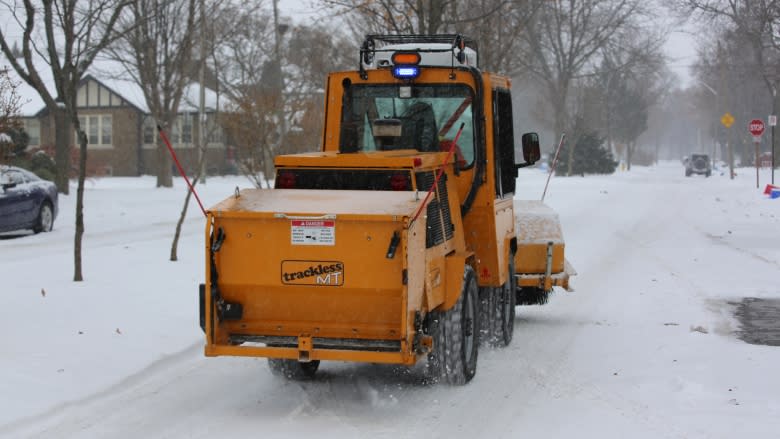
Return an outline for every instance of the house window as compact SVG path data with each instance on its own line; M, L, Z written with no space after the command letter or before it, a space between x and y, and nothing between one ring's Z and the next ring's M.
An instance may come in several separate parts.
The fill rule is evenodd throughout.
M155 129L155 124L154 119L150 116L145 116L143 124L143 143L146 145L152 145L156 144Z
M28 136L28 146L40 146L40 121L37 119L26 119L24 122L24 129Z
M109 115L101 116L101 143L107 145L112 145L112 117Z
M91 115L89 116L80 116L79 118L80 128L86 133L88 141L88 146L95 147L112 147L112 115ZM76 134L76 144L80 143Z
M85 131L88 135L88 140L90 145L96 145L101 143L98 136L99 132L98 133L99 125L99 116L91 116L87 118L88 122L85 128Z
M176 119L173 124L170 131L170 137L169 139L174 146L179 147L185 147L192 146L192 139L193 121L190 114L180 114Z
M165 134L173 147L181 148L193 146L193 126L195 119L191 114L180 114L174 121L169 128L164 129ZM146 115L143 122L142 129L144 148L153 148L157 143L158 139L157 128L155 120L151 115Z
M181 143L186 144L192 143L193 120L190 114L186 114L179 117L179 122L181 126Z
M221 144L223 141L223 133L221 127L217 122L215 117L212 115L207 118L206 128L208 143L213 144Z

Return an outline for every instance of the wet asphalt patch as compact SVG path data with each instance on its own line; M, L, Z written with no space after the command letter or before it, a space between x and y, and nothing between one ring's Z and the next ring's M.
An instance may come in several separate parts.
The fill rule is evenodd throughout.
M735 317L739 320L741 328L736 333L737 337L747 343L761 345L776 346L780 346L780 299L745 298L738 302L732 304L736 306L735 313Z

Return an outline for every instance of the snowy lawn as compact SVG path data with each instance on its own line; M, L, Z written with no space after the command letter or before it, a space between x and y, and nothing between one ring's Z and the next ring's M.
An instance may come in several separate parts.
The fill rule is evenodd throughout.
M155 177L89 179L85 191L85 233L83 241L83 282L73 282L73 244L75 225L75 185L68 196L60 195L60 210L52 233L22 236L18 233L6 233L0 241L0 283L5 304L0 311L0 327L6 335L0 356L0 395L14 395L14 399L3 398L0 424L50 408L58 404L98 392L147 366L166 355L179 352L201 341L202 333L198 325L198 284L203 282L205 222L196 201L192 197L178 248L178 262L169 261L171 243L186 193L184 180L177 178L173 189L155 189ZM251 187L246 178L211 178L197 190L207 208L233 192L236 186Z

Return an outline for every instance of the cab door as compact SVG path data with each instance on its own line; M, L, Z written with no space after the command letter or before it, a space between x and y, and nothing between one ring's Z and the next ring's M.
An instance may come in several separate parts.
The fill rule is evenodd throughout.
M493 90L493 113L494 117L493 125L495 143L494 148L495 184L496 198L501 199L514 197L517 172L515 165L515 148L513 132L512 104L510 91L506 89L497 88Z

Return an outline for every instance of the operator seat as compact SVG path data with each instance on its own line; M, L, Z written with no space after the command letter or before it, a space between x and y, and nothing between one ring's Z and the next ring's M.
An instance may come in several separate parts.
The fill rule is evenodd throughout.
M416 102L409 107L401 116L402 126L401 138L399 143L405 147L413 148L423 152L434 152L439 150L438 133L436 125L435 114L431 104L424 102Z

